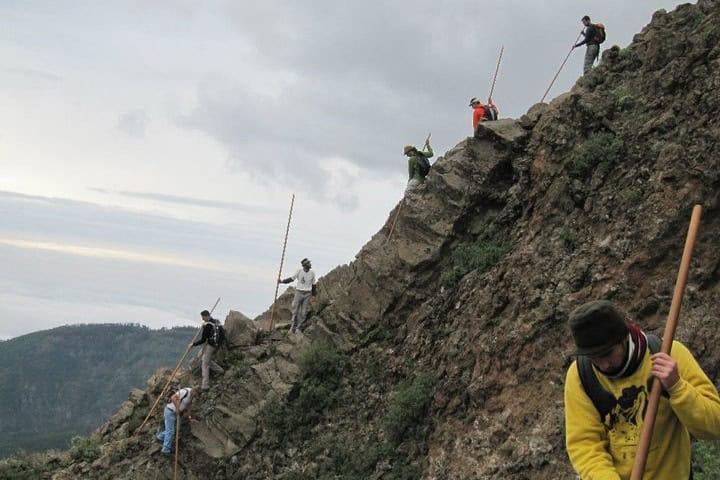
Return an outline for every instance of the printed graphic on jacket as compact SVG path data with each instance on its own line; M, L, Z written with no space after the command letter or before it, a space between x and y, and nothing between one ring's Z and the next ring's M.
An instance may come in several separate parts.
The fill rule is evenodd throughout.
M621 397L615 399L615 405L610 412L605 417L603 421L605 427L608 431L612 430L617 437L622 439L624 444L634 444L639 441L642 425L642 420L647 409L648 399L647 386L631 386L623 389Z

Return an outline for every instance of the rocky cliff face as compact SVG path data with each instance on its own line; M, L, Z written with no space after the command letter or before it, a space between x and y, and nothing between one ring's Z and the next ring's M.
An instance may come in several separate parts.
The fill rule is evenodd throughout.
M587 299L611 298L648 330L661 333L670 304L692 207L702 203L704 211L677 338L689 345L716 384L720 370L716 323L720 292L720 217L719 213L720 141L720 4L703 0L670 13L660 11L627 49L606 49L601 65L549 105L536 105L520 119L485 123L482 139L467 138L436 162L423 189L391 211L386 225L361 250L354 261L327 274L320 282L320 299L305 335L288 336L281 328L269 334L258 331L256 323L231 313L232 347L222 361L230 368L199 404L203 423L184 428L181 446L181 478L276 479L320 478L549 479L575 478L563 447L563 380L572 347L565 321L570 310ZM53 478L171 478L172 463L151 453L157 450L149 434L133 434L160 385L161 378L151 379L148 392L136 392L118 414L95 435L103 453L92 463L57 457L55 465L41 467Z

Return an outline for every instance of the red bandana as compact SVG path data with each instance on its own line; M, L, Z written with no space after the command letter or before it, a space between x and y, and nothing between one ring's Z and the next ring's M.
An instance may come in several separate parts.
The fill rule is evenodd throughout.
M643 361L647 347L647 338L639 326L626 320L626 324L629 330L629 334L630 340L633 344L632 353L631 358L627 358L627 365L621 377L628 377L634 373ZM628 353L632 349L628 346Z

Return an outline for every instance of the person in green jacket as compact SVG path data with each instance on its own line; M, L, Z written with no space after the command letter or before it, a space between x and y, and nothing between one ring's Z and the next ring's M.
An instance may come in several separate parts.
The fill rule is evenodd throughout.
M567 370L564 394L566 448L573 467L582 479L603 480L629 480L637 450L649 397L648 380L651 375L659 379L663 390L643 478L657 480L683 480L691 478L691 451L690 436L699 439L720 439L720 398L716 389L688 349L678 341L673 341L670 355L650 352L648 336L609 301L591 301L570 312L569 323L576 349L573 355L578 357ZM603 413L596 407L597 389L591 389L588 375L594 375L604 395ZM592 362L587 370L578 366L584 355Z
M406 196L417 188L425 179L430 169L430 165L427 159L433 157L433 151L429 141L429 136L424 145L423 151L418 150L417 148L411 145L406 145L403 150L408 159L408 168L409 178L405 192Z

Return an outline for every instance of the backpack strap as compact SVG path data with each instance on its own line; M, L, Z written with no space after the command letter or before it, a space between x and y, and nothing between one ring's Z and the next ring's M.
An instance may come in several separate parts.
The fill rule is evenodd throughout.
M168 404L172 404L172 399L176 393L179 395L178 405L179 404L189 395L189 391L185 388L181 388L174 394L168 396L167 398L167 402Z
M593 403L600 416L600 421L603 422L606 416L613 409L617 402L614 396L601 385L594 371L590 358L586 356L579 356L577 359L577 366L580 379L586 393ZM657 353L661 350L662 342L661 338L654 334L646 334L649 350L651 354ZM648 385L648 392L650 392L652 383L652 378L651 376Z
M612 394L603 388L596 376L590 358L586 356L579 356L576 362L581 382L586 393L593 403L599 414L600 421L604 422L605 417L615 406L617 401Z
M218 338L220 345L221 346L225 344L225 340L226 340L224 328L222 325L218 325Z
M660 352L662 345L662 339L658 336L654 334L646 334L647 339L648 343L648 347L651 353L654 354Z
M222 333L222 327L216 322L212 322L212 333L209 339L209 343L213 346L217 347L220 346Z
M179 394L179 399L178 404L179 404L189 395L189 391L185 388L181 388L177 393Z

